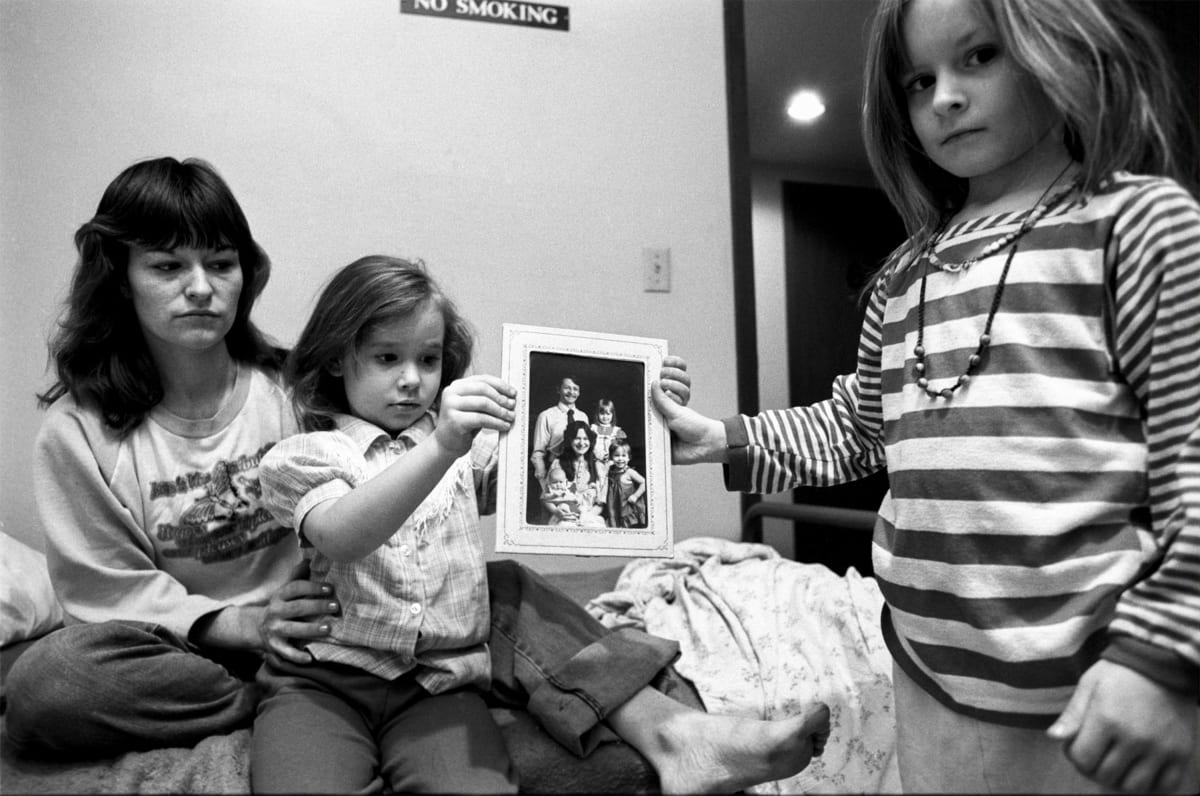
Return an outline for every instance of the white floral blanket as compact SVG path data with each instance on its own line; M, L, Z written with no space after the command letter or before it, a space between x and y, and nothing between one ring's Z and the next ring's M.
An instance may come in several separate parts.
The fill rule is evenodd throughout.
M683 652L675 667L695 684L709 712L774 719L798 713L801 706L813 700L823 700L831 709L831 735L823 754L796 776L750 789L754 793L899 793L900 787L894 752L895 736L890 657L880 634L881 595L874 579L862 577L853 568L840 577L826 567L786 560L770 546L696 537L677 544L673 559L638 559L625 566L614 590L590 601L589 611L608 626L635 625L653 634L678 640Z

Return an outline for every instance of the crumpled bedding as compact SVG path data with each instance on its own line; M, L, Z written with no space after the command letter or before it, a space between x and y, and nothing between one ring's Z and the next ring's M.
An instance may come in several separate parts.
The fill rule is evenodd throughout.
M587 609L609 627L632 625L680 642L682 653L675 667L696 686L709 712L772 719L796 714L811 700L825 701L831 711L831 734L823 755L794 777L748 789L752 793L899 793L891 678L892 664L880 633L881 594L873 578L862 577L852 568L842 577L821 565L799 563L783 558L771 546L695 537L676 544L672 559L638 559L625 566L613 590L591 600Z
M249 794L249 729L242 729L228 734L209 736L190 749L170 748L128 753L119 757L100 761L45 761L24 759L11 754L6 748L3 757L3 780L0 792L12 794L124 794L145 793L196 794Z
M709 712L770 718L792 715L814 698L827 702L832 712L831 735L824 754L795 777L749 789L751 793L863 793L900 791L895 762L890 660L879 633L880 594L873 580L851 571L843 578L824 567L785 560L770 547L699 537L678 543L673 559L636 559L625 567L612 590L589 602L591 613L612 627L630 623L680 642L683 653L675 668L695 684ZM16 758L7 747L0 750L0 793L248 793L248 729L206 739L192 749L163 749L128 754L115 759L86 762L40 762ZM565 766L555 757L534 762L565 770L573 780L549 777L550 792L596 791L597 778L583 766ZM563 576L560 585L587 597L613 585L611 572ZM600 780L617 791L631 792L637 788L610 778ZM544 745L517 744L544 758ZM595 766L613 768L597 759Z
M9 747L4 731L4 716L0 712L0 794L124 794L147 793L199 794L204 793L249 794L250 729L205 738L193 748L170 748L128 753L114 758L79 761L22 759ZM521 781L522 793L656 793L657 778L648 762L627 745L618 741L603 743L588 757L580 760L558 745L525 712L496 708L491 712L501 727ZM579 604L613 586L617 573L615 567L583 572L549 573L545 577ZM14 649L0 649L0 672L6 671Z

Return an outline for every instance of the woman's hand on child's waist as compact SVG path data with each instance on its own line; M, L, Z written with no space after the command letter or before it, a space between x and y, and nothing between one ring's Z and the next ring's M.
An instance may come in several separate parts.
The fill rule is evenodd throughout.
M329 635L331 628L328 618L340 614L340 606L331 585L309 580L306 567L293 573L293 578L276 592L262 611L257 626L259 640L267 657L275 656L299 664L309 663L312 659L305 647L308 641L322 639Z

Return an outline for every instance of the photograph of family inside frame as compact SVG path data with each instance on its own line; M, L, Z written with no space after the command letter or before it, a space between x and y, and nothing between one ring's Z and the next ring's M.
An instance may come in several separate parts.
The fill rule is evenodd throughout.
M666 349L665 340L508 324L504 325L504 375L519 390L517 421L505 438L499 476L497 550L507 552L535 552L605 555L670 555L672 550L669 479L669 433L649 401L649 379L659 371Z

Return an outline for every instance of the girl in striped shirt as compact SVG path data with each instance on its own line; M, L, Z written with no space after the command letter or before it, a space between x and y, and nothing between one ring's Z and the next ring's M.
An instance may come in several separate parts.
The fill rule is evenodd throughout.
M886 468L891 488L879 510L873 545L873 566L886 602L883 633L894 658L899 765L904 790L934 792L1187 791L1200 788L1197 697L1200 692L1200 204L1177 182L1176 101L1156 37L1123 3L1089 0L883 0L874 21L865 73L864 130L875 175L906 222L910 237L883 265L870 291L854 372L834 381L832 398L814 405L716 421L655 398L676 437L675 462L725 462L729 487L764 492L849 481Z

